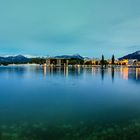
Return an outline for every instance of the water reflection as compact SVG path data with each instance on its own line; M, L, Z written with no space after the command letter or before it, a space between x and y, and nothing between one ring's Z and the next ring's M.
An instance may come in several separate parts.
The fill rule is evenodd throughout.
M72 68L66 67L49 67L43 66L43 72L44 70L43 74L44 72L44 77L48 76L59 75L66 77L70 76L68 75L70 74L72 76L76 76L84 74L83 73L83 69L78 67L70 67Z
M136 71L136 80L140 79L140 68L137 68Z
M112 82L114 82L115 70L113 66L111 69Z
M101 76L103 82L104 79L104 68L101 68Z
M85 74L92 74L90 75L95 76L100 73L101 77L101 80L104 81L105 75L105 73L107 73L111 75L112 82L114 82L115 78L115 73L117 73L121 75L122 79L127 80L131 79L135 80L139 80L140 78L140 68L134 68L122 67L114 68L116 67L106 68L100 68L94 67L90 68L76 67L61 67L63 68L59 67L47 67L45 66L43 67L44 71L44 77L51 75L64 75L64 77L68 77L69 75L72 76L81 76Z
M47 67L46 66L42 67L44 68L44 77L46 77L47 71Z
M64 76L67 77L68 77L68 73L69 73L68 67L64 67Z
M121 71L122 77L124 80L128 80L128 67L122 68L124 67L121 67Z
M105 139L112 139L115 135L119 136L123 134L130 134L129 139L132 134L128 132L134 132L135 127L138 127L136 134L140 129L140 121L133 123L132 120L140 118L140 93L139 95L140 87L135 83L139 84L140 78L140 68L116 67L108 67L104 68L96 67L51 67L41 66L37 66L16 66L0 67L0 90L1 88L0 97L0 125L0 139L5 140L30 140L28 139L37 140L44 140L48 139L55 140L63 139L67 140L76 139L97 139L97 134L99 140L104 139L99 136L110 136L112 137ZM125 122L126 120L131 121L127 126L122 127L122 122ZM100 122L107 126L100 126ZM2 135L1 132L6 132L6 135ZM90 134L94 135L96 136L92 138ZM12 138L8 138L10 134ZM58 136L60 133L62 137ZM112 125L114 129L111 129Z
M63 76L68 78L70 76L81 76L89 74L94 77L95 76L99 74L101 75L101 80L104 81L106 76L106 73L111 75L112 81L113 82L114 82L117 75L120 75L122 79L126 80L130 80L140 81L140 68L136 68L120 67L115 68L115 67L106 68L94 67L87 68L81 67L55 67L37 66L9 66L7 67L0 67L0 74L4 74L3 73L7 75L7 77L11 76L11 73L13 77L14 76L16 75L22 77L30 77L31 74L30 73L37 75L44 75L45 79L48 76L53 76L58 75Z
M123 79L126 80L132 79L136 81L140 80L140 68L132 68L124 67L126 68L121 68L121 74Z
M140 81L140 69L138 68L136 69L129 69L128 72L128 79L131 79L135 81Z

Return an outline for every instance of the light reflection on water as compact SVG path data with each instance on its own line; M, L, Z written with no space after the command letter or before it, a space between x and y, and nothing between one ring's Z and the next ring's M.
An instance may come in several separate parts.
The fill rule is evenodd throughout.
M85 125L100 123L106 123L110 124L118 122L125 122L133 120L140 118L140 75L140 68L116 67L117 68L111 67L102 69L98 67L94 67L84 68L80 67L72 68L64 67L66 68L59 68L36 66L10 66L6 67L0 67L0 124L2 125L14 123L15 124L23 122L30 123L35 123L37 122L45 124L46 123L52 126L68 124L76 126L82 123L89 122Z

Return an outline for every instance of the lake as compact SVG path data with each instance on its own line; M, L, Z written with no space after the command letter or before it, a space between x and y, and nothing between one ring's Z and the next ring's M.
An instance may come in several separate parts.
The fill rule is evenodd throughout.
M95 67L89 67L85 68L79 67L73 67L57 68L29 65L23 66L0 66L0 140L132 140L140 140L140 68L116 67L105 68Z

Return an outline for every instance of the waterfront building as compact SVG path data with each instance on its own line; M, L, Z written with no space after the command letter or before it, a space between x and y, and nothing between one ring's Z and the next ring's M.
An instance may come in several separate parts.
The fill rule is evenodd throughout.
M59 67L64 66L68 66L69 62L70 59L58 58L48 58L46 61L46 65L49 66L55 66Z
M138 60L136 59L129 59L128 61L128 65L131 66L137 65L136 64Z
M122 59L124 60L120 60L119 63L121 65L128 65L128 59Z

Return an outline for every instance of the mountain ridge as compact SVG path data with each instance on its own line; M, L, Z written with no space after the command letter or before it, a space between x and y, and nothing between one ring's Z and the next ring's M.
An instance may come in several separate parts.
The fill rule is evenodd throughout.
M67 55L55 56L54 58L69 59L77 59L84 60L84 56L83 58L82 56L78 54L73 54L75 55Z
M30 58L28 58L22 55L18 55L14 56L10 56L4 57L0 56L0 62L11 63L20 63L18 62L22 63L26 63L30 61Z
M0 56L0 63L27 63L31 61L34 57L33 58L29 58L23 55L17 55L15 56L6 56L4 57ZM82 55L76 54L74 55L63 55L52 57L53 58L67 59L71 59L84 60L84 57L80 56ZM35 57L37 58L41 58L39 59L44 58L46 57L44 57Z
M136 59L140 61L140 50L138 51L137 51L133 53L131 53L122 57L118 58L119 60L128 59Z

